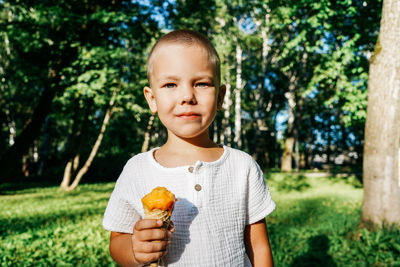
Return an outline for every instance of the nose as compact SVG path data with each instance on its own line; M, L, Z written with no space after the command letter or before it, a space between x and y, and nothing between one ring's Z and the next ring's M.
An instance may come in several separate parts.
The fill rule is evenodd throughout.
M194 90L192 86L186 85L188 86L182 86L181 95L181 102L180 100L181 105L185 104L189 104L193 105L198 103L197 102Z

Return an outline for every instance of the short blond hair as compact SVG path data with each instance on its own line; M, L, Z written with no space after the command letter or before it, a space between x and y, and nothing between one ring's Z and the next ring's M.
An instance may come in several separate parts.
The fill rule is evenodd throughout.
M178 29L180 30L175 30L164 35L155 43L151 50L147 60L147 72L148 82L151 83L151 78L153 67L153 56L155 51L160 47L165 44L171 44L194 45L199 45L205 49L207 53L210 64L213 66L218 85L220 85L221 78L220 69L220 59L218 54L215 48L212 44L209 39L202 34L196 31L185 29Z

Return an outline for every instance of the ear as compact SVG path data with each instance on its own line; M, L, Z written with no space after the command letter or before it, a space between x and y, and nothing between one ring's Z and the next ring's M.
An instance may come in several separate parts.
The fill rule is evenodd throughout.
M157 109L156 100L151 88L150 88L146 86L143 90L144 94L145 97L150 109L153 112L151 113L156 113L157 111Z
M223 103L226 91L226 87L225 85L221 85L219 89L219 91L217 97L217 110L221 110L222 108Z

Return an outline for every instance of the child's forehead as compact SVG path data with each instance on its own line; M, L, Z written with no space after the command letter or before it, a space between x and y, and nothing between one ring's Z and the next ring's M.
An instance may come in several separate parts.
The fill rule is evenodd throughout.
M188 46L179 44L170 44L159 48L158 51L155 51L153 59L153 65L164 66L164 70L169 69L176 69L176 66L180 66L184 67L187 63L190 66L196 66L202 68L210 68L214 70L215 67L212 63L212 61L209 56L206 49L200 46L192 45Z
M210 69L213 79L217 79L219 82L219 73L217 69L217 65L213 56L212 52L209 51L208 47L201 43L195 42L188 43L176 42L171 42L161 42L153 49L148 61L148 77L150 82L158 80L167 73L184 74L190 75L194 70L197 72L209 72Z
M207 58L209 57L206 48L200 44L195 43L191 44L187 44L176 42L170 42L168 43L160 44L155 50L153 53L153 57L155 58L160 56L160 54L164 53L168 54L173 51L178 50L183 50L188 49L192 50L193 53L200 54L204 54Z

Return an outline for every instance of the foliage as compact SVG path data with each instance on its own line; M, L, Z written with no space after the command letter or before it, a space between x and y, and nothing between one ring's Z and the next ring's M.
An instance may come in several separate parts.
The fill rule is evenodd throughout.
M302 179L310 186L300 191L286 189L282 191L277 190L283 179L292 179L288 174L270 173L267 179L273 197L277 204L277 208L267 219L268 229L275 262L277 266L395 266L399 264L397 255L400 251L400 229L387 229L372 231L357 227L359 221L362 190L357 189L337 178L308 178L305 173ZM84 184L71 193L59 192L57 187L38 187L23 185L19 188L13 188L9 185L3 184L1 188L0 204L7 208L0 210L0 254L1 266L47 266L51 265L64 266L115 266L108 252L108 232L101 228L101 220L114 183Z
M11 147L12 142L25 128L39 102L43 89L48 86L57 92L38 135L21 157L13 162L26 162L30 177L62 177L64 166L76 153L81 154L81 164L87 156L98 134L112 92L118 87L116 105L100 149L88 176L112 177L111 168L102 163L113 162L121 166L126 159L140 151L150 115L141 90L147 84L146 60L150 47L161 34L176 28L188 28L200 31L209 37L220 54L222 65L222 81L235 87L237 71L235 54L237 45L241 46L243 59L242 65L241 116L242 149L253 155L264 169L278 167L282 153L282 145L288 135L288 104L285 95L292 90L296 104L293 109L295 120L297 159L301 168L312 168L316 155L325 156L330 164L337 155L350 155L345 163L353 167L361 164L364 131L369 57L377 38L382 1L291 1L259 0L245 1L207 0L194 2L186 1L86 1L0 1L0 80L0 156ZM151 147L162 145L166 132L156 119L151 132ZM235 133L235 95L231 94L228 124ZM227 124L221 112L216 118L217 143ZM60 74L60 81L56 82L48 79L53 70ZM20 166L17 175L22 175Z
M1 89L5 96L2 101L0 118L4 140L8 140L7 132L12 130L9 125L14 125L16 135L20 134L35 109L44 86L50 82L48 76L50 72L59 75L61 82L50 84L58 93L51 105L53 110L46 118L47 125L40 134L40 138L31 145L34 149L24 152L32 157L32 150L36 150L40 159L30 159L29 171L35 175L50 175L56 171L60 177L67 160L75 153L82 153L82 160L89 152L99 131L108 103L113 91L118 90L115 112L121 117L133 117L136 122L147 115L141 98L137 99L144 84L145 68L145 52L152 36L158 32L156 24L150 17L149 11L141 8L140 4L127 1L112 1L96 2L86 1L62 2L42 1L38 3L22 1L17 2L1 1L2 14L0 23L6 27L7 31L1 33L2 40L1 55L10 52L0 74L4 83ZM1 148L8 148L7 143L1 142ZM131 127L138 128L136 123L132 123ZM139 136L143 133L134 130ZM57 164L49 164L50 160Z

